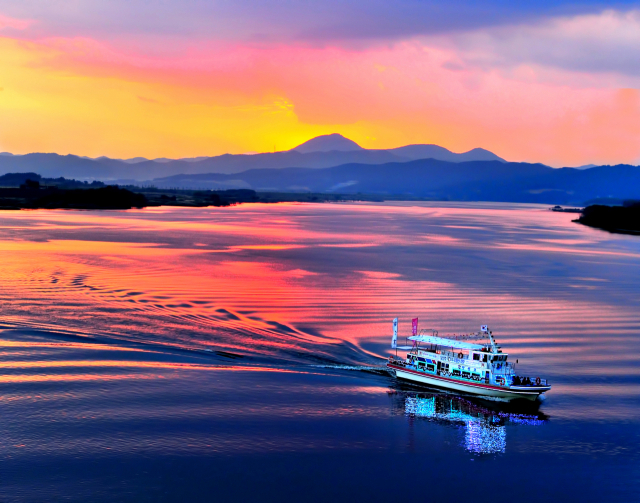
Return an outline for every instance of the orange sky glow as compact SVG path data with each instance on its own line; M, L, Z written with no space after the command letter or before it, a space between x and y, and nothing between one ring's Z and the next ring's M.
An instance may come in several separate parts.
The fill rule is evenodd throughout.
M640 162L640 92L633 76L622 76L613 71L601 72L562 68L532 58L511 64L496 64L490 35L471 31L464 40L455 42L436 37L415 36L389 42L350 45L220 40L176 41L165 37L160 47L140 38L95 39L87 36L21 36L33 21L0 15L0 150L15 153L43 152L124 158L139 156L175 158L289 149L317 135L338 132L369 148L390 148L413 143L434 143L459 153L480 146L512 161L543 162L552 166ZM544 40L562 35L572 40L595 26L607 33L601 17L565 18L537 29Z

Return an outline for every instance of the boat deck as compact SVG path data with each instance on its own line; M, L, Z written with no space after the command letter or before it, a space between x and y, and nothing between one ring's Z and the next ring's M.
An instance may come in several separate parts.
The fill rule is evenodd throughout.
M437 375L439 374L421 370L418 370L399 361L390 361L386 366L395 371L397 377L403 379L422 384L460 391L473 394L478 394L503 398L510 400L518 398L524 398L533 400L546 391L550 390L550 386L545 384L535 385L537 384L516 386L490 384L485 380L477 381L460 377Z

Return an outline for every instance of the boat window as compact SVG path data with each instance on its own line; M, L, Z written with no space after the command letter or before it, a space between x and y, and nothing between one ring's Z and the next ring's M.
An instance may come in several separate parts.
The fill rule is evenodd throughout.
M476 353L474 353L473 356L473 360L480 360L480 355Z
M427 370L430 371L432 371L433 373L434 369L434 365L428 364L427 366Z

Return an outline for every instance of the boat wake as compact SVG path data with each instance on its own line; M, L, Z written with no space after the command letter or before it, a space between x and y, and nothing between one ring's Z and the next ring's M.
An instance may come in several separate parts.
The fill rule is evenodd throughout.
M74 273L59 267L54 271L31 270L27 277L15 282L7 281L0 295L0 303L3 309L0 321L10 327L136 343L157 345L177 350L235 355L261 362L310 364L362 364L374 359L369 353L351 342L325 335L310 323L298 323L287 312L276 316L283 306L264 304L273 300L264 296L248 301L242 298L242 292L212 290L216 283L205 283L206 289L200 291L191 284L167 288L175 279L171 272L156 264L148 266L144 283L134 288L122 288L129 281L117 270ZM237 302L228 304L230 294Z

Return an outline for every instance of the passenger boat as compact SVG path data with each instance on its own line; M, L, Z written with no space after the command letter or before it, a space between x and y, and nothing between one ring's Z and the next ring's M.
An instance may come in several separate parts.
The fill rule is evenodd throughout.
M482 326L480 332L450 337L440 337L436 330L422 330L406 338L414 344L405 346L397 346L397 333L398 321L394 319L394 334L392 340L392 348L396 349L396 357L390 356L387 366L400 379L461 392L506 400L522 399L535 400L542 394L552 389L545 378L517 375L514 363L507 361L508 356L496 342L492 333L486 325ZM397 357L397 349L409 350L404 360Z

